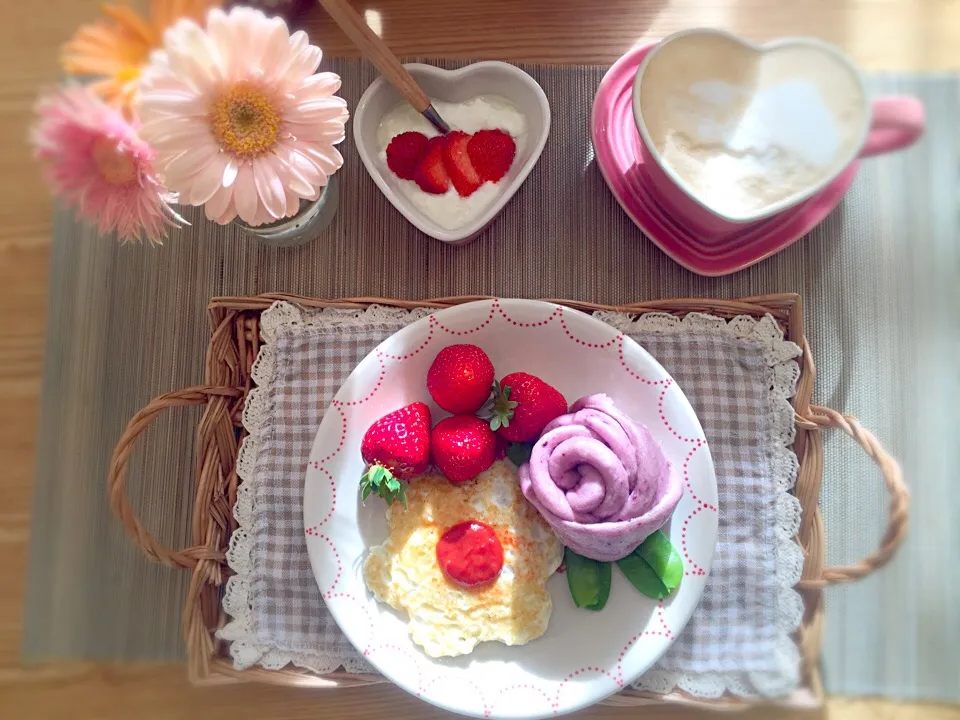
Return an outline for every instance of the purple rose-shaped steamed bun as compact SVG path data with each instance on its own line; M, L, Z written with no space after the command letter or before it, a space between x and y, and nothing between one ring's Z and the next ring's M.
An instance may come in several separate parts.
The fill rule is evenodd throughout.
M535 506L567 546L581 555L600 561L615 561L628 555L669 519L682 495L682 481L647 428L620 412L606 394L582 397L571 406L571 413L562 416L547 425L533 449L529 461L520 467L520 484L525 497Z

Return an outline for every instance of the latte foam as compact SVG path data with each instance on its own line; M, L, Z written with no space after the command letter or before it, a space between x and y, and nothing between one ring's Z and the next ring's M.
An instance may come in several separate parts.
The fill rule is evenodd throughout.
M687 36L662 47L646 68L639 87L640 106L647 131L664 162L708 208L731 218L748 217L802 194L835 174L849 161L862 139L868 110L857 76L832 56L813 46L786 46L760 56L729 38L713 35Z

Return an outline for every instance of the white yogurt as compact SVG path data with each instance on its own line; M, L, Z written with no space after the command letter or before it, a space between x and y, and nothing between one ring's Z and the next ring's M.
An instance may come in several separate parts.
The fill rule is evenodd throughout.
M384 170L396 181L398 191L429 218L445 229L452 230L463 226L483 213L500 193L509 176L496 183L485 182L478 190L468 197L461 197L452 186L442 195L426 193L414 182L396 177L386 166L386 148L393 137L407 131L418 131L429 137L439 135L432 125L408 103L401 103L384 115L378 128L377 139ZM472 134L483 129L501 129L512 136L517 146L517 157L522 153L527 137L526 119L518 109L504 98L492 95L476 97L461 103L433 102L434 107L452 129Z

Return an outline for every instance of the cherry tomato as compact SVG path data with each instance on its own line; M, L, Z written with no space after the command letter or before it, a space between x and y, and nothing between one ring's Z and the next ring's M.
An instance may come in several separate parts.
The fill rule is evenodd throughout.
M495 581L503 567L504 555L502 546L494 530L486 524L476 521L465 521L453 526L444 532L437 544L436 550L438 563L444 573L452 582L463 587L476 587Z

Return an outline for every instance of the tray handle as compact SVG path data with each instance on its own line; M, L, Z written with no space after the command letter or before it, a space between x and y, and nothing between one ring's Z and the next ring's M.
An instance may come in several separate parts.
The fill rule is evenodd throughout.
M195 386L160 395L135 414L126 427L114 449L108 476L108 492L111 509L121 521L128 535L150 559L173 568L191 569L201 560L223 561L224 554L204 546L197 546L178 551L164 547L143 527L129 501L126 491L127 464L133 445L150 424L166 409L203 404L215 397L242 399L243 391L234 387L211 386ZM822 406L810 405L811 415L796 418L798 426L808 430L839 428L855 439L879 467L891 497L886 530L876 551L855 564L825 568L819 579L801 581L797 587L806 590L821 589L825 586L859 580L888 563L906 536L908 524L909 496L899 465L870 431L862 427L856 418Z
M837 428L842 430L856 441L879 467L890 496L887 525L877 550L855 564L824 568L819 579L802 580L797 587L806 590L821 589L828 586L862 579L890 561L907 534L910 495L898 463L882 446L876 437L861 425L858 419L823 406L810 405L810 415L797 417L797 426L805 429L817 431L828 428Z
M243 391L236 388L203 385L191 387L166 393L157 397L134 415L127 425L115 447L111 458L107 482L110 507L114 514L120 519L126 532L146 556L169 567L181 569L193 569L200 560L223 561L224 554L203 546L196 546L177 551L164 547L144 528L130 502L126 490L127 467L131 451L138 438L163 411L171 408L205 404L218 397L239 399L243 396Z

